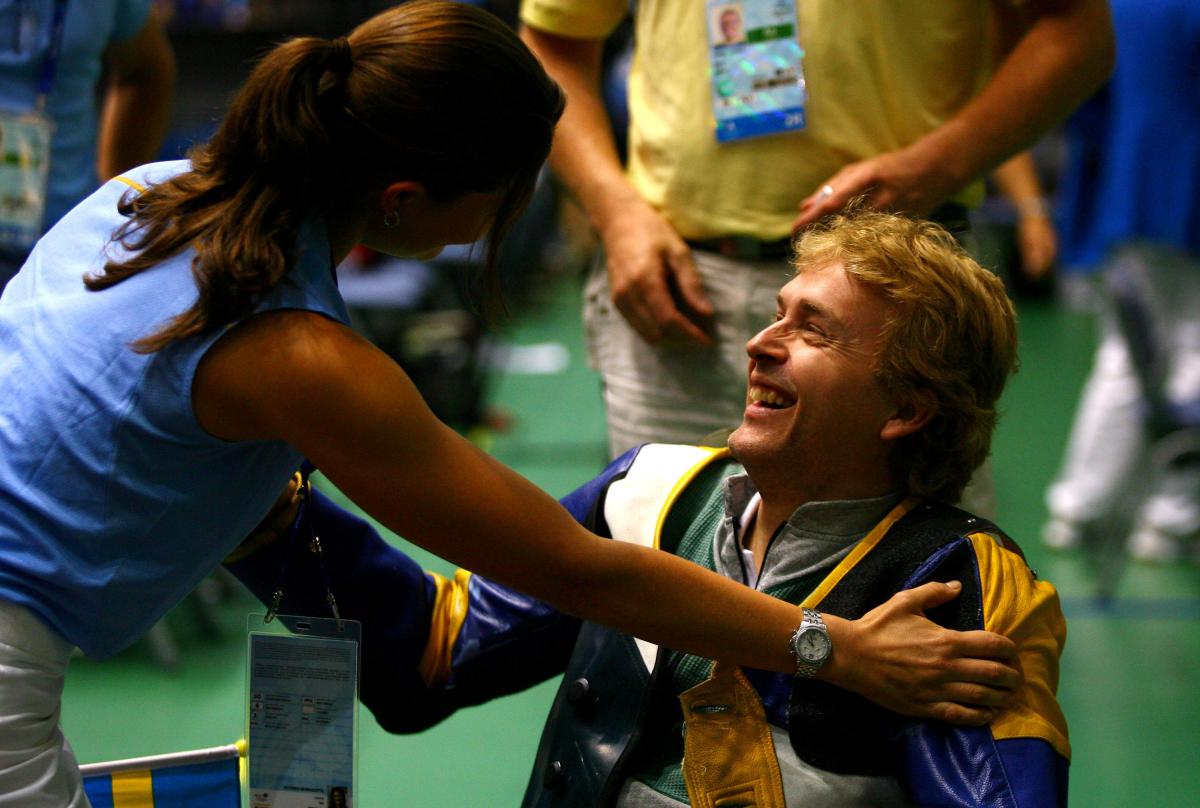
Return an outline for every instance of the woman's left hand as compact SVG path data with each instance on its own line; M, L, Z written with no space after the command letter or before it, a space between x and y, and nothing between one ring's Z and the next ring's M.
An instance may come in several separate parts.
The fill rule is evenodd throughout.
M955 599L962 591L958 581L947 583L932 582L901 592L855 621L824 614L835 650L818 677L860 695L892 711L909 716L962 725L982 725L990 722L998 711L1007 706L1023 677L1017 665L1017 646L1007 637L988 631L956 631L943 628L925 618L925 611Z

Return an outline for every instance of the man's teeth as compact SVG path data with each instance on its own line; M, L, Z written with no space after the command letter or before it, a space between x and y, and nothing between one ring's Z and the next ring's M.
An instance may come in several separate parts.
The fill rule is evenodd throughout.
M751 385L748 392L748 398L753 402L759 402L776 407L785 407L793 403L773 391Z

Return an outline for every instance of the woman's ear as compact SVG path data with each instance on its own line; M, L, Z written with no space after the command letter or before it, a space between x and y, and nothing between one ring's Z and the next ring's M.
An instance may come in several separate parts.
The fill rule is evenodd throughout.
M384 216L401 215L411 212L413 206L425 203L428 199L428 193L423 184L414 180L404 180L389 184L382 191L380 197L380 206Z
M894 414L886 421L881 430L880 437L886 441L899 439L915 433L924 428L936 414L938 409L936 397L931 390L922 389L909 394L906 400L899 404Z

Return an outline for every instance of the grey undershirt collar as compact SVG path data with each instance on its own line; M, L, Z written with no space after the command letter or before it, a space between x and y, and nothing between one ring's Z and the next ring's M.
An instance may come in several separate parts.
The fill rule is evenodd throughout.
M796 509L773 538L768 548L756 588L766 590L835 566L880 521L901 501L902 495L895 493L875 498L804 503ZM724 515L717 529L713 550L717 572L747 584L741 551L741 518L756 491L748 476L743 473L729 477L724 484Z

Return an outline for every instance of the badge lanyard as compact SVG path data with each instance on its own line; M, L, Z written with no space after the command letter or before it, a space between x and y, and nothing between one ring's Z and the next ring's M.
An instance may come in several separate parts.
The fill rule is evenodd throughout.
M298 509L290 530L288 550L268 613L249 615L245 729L249 752L246 804L252 808L346 808L354 803L357 768L357 717L361 623L341 618L325 566L321 545L307 512L311 491L308 476L314 468L306 462L301 474ZM277 614L287 580L288 563L299 539L317 558L332 618L303 617Z
M705 7L712 88L712 105L718 142L722 143L801 129L806 125L807 90L802 65L804 52L800 44L795 0L707 0Z
M0 247L21 251L28 250L41 234L47 197L51 140L54 132L53 121L45 114L48 98L54 84L61 55L68 0L54 0L48 47L38 72L37 95L33 109L24 113L0 112Z

